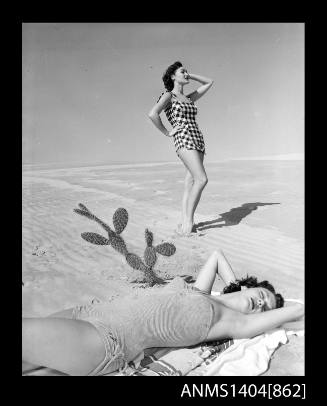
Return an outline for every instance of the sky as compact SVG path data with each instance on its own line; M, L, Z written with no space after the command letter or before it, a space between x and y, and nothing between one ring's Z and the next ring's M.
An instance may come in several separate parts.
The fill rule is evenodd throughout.
M148 118L148 113L164 89L161 75L169 65L178 60L192 73L214 79L213 87L196 103L198 110L197 120L206 142L206 160L211 162L233 159L249 159L269 157L302 157L304 153L304 24L300 23L23 23L22 29L22 164L108 164L116 162L147 162L178 161L172 138L165 137ZM201 84L192 80L183 90L186 95ZM162 120L167 129L171 128L163 113Z

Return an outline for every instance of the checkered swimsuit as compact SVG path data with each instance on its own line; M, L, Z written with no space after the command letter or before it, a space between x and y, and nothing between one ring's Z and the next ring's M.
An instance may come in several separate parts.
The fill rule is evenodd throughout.
M205 145L203 136L196 122L195 117L197 113L197 108L193 102L194 101L186 102L180 101L173 92L171 92L172 98L171 102L168 107L164 110L168 120L173 127L182 126L183 128L174 134L174 143L176 151L177 152L179 148L185 148L191 150L197 150L205 153Z

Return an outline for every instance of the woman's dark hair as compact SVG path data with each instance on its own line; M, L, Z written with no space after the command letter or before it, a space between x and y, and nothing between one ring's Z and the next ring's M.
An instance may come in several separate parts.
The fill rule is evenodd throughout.
M234 282L232 282L227 286L223 289L223 294L235 292L240 291L242 286L244 286L248 288L254 288L259 287L267 289L272 292L275 296L276 300L276 308L278 308L283 307L284 303L284 299L281 294L275 292L275 290L273 286L266 280L262 281L263 282L258 282L256 277L251 276L247 276L241 279L238 279Z
M171 91L173 90L174 84L173 80L171 79L171 75L173 75L178 68L182 67L182 63L178 61L177 61L170 65L165 72L162 77L166 90Z

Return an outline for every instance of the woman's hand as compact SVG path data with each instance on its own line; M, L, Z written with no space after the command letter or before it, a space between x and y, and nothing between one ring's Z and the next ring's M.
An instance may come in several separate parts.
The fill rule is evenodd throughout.
M168 136L171 137L177 133L177 132L183 128L181 125L179 125L175 127L169 132Z
M188 95L188 98L192 100L194 102L198 100L201 97L209 90L213 83L213 80L209 78L194 74L190 73L188 73L188 79L189 79L200 82L203 85Z

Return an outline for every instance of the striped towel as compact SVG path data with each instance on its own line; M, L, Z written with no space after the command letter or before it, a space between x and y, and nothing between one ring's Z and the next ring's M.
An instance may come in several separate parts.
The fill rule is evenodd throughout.
M182 376L189 375L192 371L196 371L195 374L200 374L200 369L209 365L228 348L233 345L234 340L230 339L214 341L190 347L182 348L150 348L141 353L136 359L129 363L128 367L124 371L108 374L108 376Z

